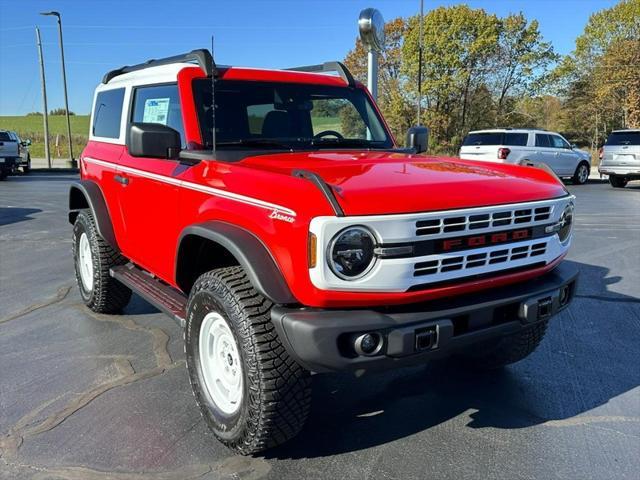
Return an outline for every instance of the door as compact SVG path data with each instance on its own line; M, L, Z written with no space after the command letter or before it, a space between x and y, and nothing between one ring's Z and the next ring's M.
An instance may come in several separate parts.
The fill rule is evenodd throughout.
M166 281L172 281L176 244L179 233L177 217L180 181L177 177L186 169L178 161L169 159L133 157L126 148L120 159L117 173L121 184L120 198L120 209L125 233L122 248L126 256L142 267ZM184 132L177 86L172 84L133 88L131 110L129 114L129 122L159 123L172 127L180 133L184 143Z
M562 137L552 133L550 136L554 152L554 165L550 165L555 172L559 175L565 176L569 176L574 174L579 162L579 158L578 153L574 152L570 144Z
M535 152L530 159L535 166L540 166L541 164L545 164L556 171L553 167L555 158L554 152L549 134L537 133L535 135Z

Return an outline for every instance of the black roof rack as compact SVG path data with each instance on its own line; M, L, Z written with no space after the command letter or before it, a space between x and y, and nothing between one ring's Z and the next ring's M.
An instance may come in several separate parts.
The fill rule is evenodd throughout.
M348 69L343 63L336 61L329 62L326 62L322 64L305 66L284 69L286 70L315 73L318 72L322 73L325 72L337 72L342 79L351 87L355 87L355 80L354 78Z
M205 49L198 49L187 53L159 59L152 59L140 64L130 66L126 66L110 71L104 75L102 82L105 84L115 77L127 73L145 69L150 67L185 62L197 62L207 76L214 74L217 75L217 70L211 53Z

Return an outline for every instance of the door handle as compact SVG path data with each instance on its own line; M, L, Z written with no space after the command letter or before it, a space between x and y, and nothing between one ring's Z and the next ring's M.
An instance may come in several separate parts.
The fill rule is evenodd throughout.
M125 186L129 184L129 179L126 177L119 175L115 175L114 178L115 181Z

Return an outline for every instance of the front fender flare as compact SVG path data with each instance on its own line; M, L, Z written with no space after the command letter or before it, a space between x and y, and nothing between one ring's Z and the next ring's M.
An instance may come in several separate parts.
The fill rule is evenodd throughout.
M222 246L232 254L245 271L255 289L276 304L294 304L298 302L291 292L282 274L270 252L260 239L245 229L225 222L217 221L209 221L187 227L181 232L176 253L176 263L175 270L177 279L180 271L178 266L180 248L184 238L188 236L196 236L208 239Z
M71 185L69 193L69 209L68 218L70 223L73 224L80 210L86 209L90 209L96 224L99 235L116 251L120 251L115 235L107 206L102 191L96 182L89 180L81 180Z

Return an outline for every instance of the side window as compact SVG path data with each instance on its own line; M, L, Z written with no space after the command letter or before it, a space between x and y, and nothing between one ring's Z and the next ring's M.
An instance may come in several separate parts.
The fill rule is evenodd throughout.
M551 147L551 145L549 139L549 135L545 134L536 134L536 138L535 145L537 147Z
M250 134L259 136L262 135L262 131L265 118L269 112L275 110L275 106L272 102L271 104L262 104L248 105L246 109L247 113L249 132Z
M526 146L528 139L528 133L505 133L504 145L511 146Z
M569 149L570 145L561 137L557 135L550 135L552 141L552 145L554 148L558 148Z
M329 130L337 132L346 138L359 139L367 139L367 126L359 113L353 103L346 99L340 98L312 99L311 122L313 135Z
M114 89L102 91L97 94L94 106L93 119L92 135L99 137L117 139L120 135L121 120L125 88Z
M183 148L186 144L178 90L176 85L162 85L158 86L140 87L135 88L134 96L133 109L131 119L132 122L156 123L168 126L179 132Z

